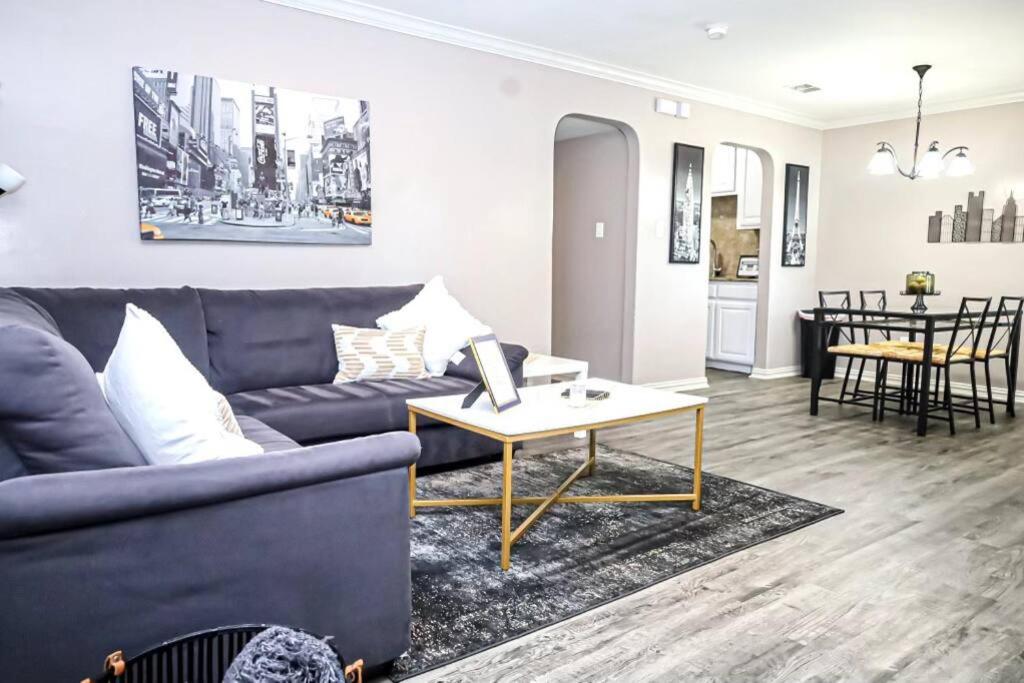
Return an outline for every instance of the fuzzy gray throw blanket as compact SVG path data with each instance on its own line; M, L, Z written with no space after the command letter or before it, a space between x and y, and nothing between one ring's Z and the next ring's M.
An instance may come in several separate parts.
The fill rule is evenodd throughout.
M263 631L247 644L234 660L223 679L223 683L343 683L344 677L338 658L326 643L304 633L275 625Z

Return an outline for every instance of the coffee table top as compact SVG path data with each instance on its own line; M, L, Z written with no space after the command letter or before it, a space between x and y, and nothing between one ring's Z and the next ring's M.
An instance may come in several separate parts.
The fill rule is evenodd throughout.
M561 394L569 385L564 383L527 387L518 389L522 403L502 413L495 414L486 393L469 409L460 407L466 394L410 399L406 404L415 411L500 440L509 440L555 435L625 423L693 409L707 403L707 397L683 394L591 377L586 383L588 389L606 390L611 394L607 399L587 402L586 407L572 408Z

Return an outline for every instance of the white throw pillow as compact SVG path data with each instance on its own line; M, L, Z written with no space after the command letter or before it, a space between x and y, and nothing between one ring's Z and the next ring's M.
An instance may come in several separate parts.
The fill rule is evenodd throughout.
M217 402L218 418L223 428L228 432L240 436L244 435L229 402L226 397L218 392L213 391ZM100 389L106 400L106 391L103 373L95 373L96 378Z
M162 324L145 311L128 303L124 325L102 375L104 393L112 412L147 460L156 465L186 463L259 454L264 451L258 444L226 430L220 416L217 396L205 379L184 355Z
M448 293L441 276L434 276L413 299L401 308L378 318L376 322L381 329L392 331L421 327L426 327L423 355L427 370L434 376L444 375L451 357L466 346L470 337L492 334L491 328L473 317Z

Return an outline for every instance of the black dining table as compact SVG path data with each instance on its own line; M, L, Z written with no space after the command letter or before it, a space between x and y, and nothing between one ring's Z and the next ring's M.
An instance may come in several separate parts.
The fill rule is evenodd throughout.
M913 403L917 411L917 434L924 437L927 433L930 403L927 390L931 383L932 363L936 335L954 332L959 312L939 309L920 312L899 309L889 310L870 309L866 310L830 307L819 307L814 309L813 331L815 352L811 354L811 382L810 415L818 416L823 361L827 353L831 328L840 328L886 332L895 339L894 334L907 334L910 341L923 341L923 357L920 367L920 376L916 386L917 398ZM1020 331L1019 326L1010 346L1010 367L1011 377L1016 377L1019 354ZM987 342L988 331L994 326L1001 327L1011 326L1011 322L995 320L993 312L985 322L985 330L979 343L979 349ZM1010 391L1007 397L1007 405L1011 412L1015 401L1014 392Z

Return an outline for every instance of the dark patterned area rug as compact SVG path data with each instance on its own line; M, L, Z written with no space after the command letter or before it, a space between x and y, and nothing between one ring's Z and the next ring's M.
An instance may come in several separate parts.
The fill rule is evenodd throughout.
M419 511L412 525L412 647L395 663L389 677L397 682L579 614L728 555L841 513L841 510L727 478L704 473L702 510L694 513L689 504L556 504L512 547L512 567L507 573L500 570L500 512L498 507L431 508ZM569 491L574 494L683 492L691 490L692 470L619 450L599 447L595 476L578 480ZM585 447L545 454L515 457L514 470L515 495L549 495L586 457ZM497 462L420 478L417 495L423 498L500 497L501 464ZM513 529L529 514L533 506L514 506Z

